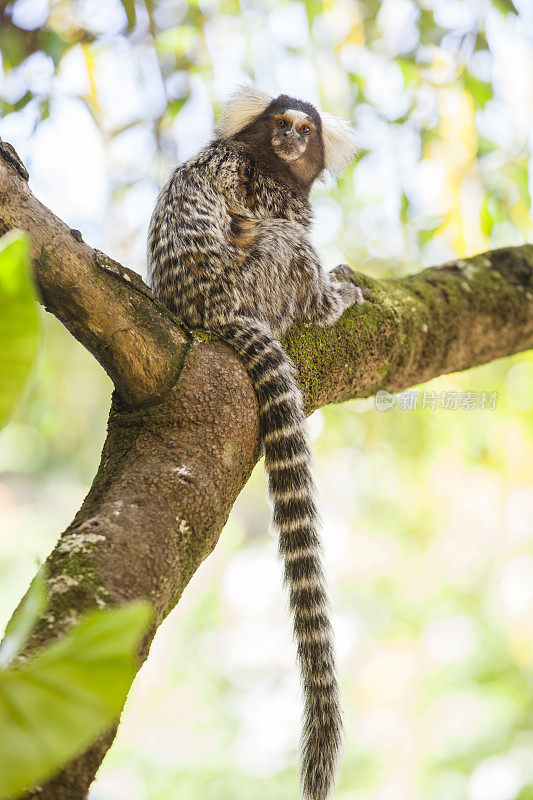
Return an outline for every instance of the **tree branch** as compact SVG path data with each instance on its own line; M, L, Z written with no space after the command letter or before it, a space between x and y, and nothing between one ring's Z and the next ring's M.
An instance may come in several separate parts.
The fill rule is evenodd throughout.
M141 597L152 600L156 619L141 648L140 663L146 656L156 628L176 603L199 564L214 548L234 502L259 457L257 405L251 384L241 362L229 347L207 335L196 336L189 345L171 316L155 301L139 279L73 237L69 229L33 198L19 169L6 154L0 161L0 226L5 229L15 226L28 231L32 240L36 277L48 308L92 351L114 380L116 386L101 463L87 499L47 560L51 601L45 617L37 624L26 649L26 657L66 630L83 610L99 605L119 605ZM379 281L360 275L359 280L370 292L367 303L346 313L334 328L318 329L302 323L294 326L286 338L286 347L297 365L308 411L328 403L371 394L380 388L396 391L436 376L529 348L533 343L533 246L506 248L399 279ZM114 736L113 729L51 781L26 796L38 800L82 800Z
M26 231L30 236L35 277L44 304L97 359L109 375L125 400L132 404L149 404L160 400L174 384L187 349L187 338L168 310L157 301L138 275L85 244L79 231L71 229L33 196L27 184L28 174L13 148L0 140L0 234L15 227Z
M329 403L373 395L380 389L396 392L446 373L466 369L533 346L533 244L494 250L466 259L461 259L399 279L376 280L358 273L357 281L370 292L364 306L350 309L333 328L321 329L302 323L295 324L285 339L285 345L296 366L308 409L312 410Z

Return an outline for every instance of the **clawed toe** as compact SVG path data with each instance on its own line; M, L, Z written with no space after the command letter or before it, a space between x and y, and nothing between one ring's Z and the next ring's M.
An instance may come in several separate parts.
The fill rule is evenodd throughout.
M349 283L351 291L350 297L352 304L361 305L364 303L364 295L369 293L369 291L360 287L357 283L355 274L347 264L340 264L332 270L332 274L343 283Z
M353 286L356 290L355 299L355 304L360 305L361 305L365 302L363 294L363 290L358 286Z

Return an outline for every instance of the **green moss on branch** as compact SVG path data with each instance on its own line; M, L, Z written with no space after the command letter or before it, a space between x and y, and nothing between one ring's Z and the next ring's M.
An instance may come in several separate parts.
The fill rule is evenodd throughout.
M398 391L445 373L464 369L512 353L530 348L533 344L533 245L524 245L492 251L466 259L460 259L401 279L377 280L357 274L360 285L368 290L366 304L348 310L334 328L319 329L301 322L292 327L284 342L297 367L308 410L333 402L370 395L381 389Z

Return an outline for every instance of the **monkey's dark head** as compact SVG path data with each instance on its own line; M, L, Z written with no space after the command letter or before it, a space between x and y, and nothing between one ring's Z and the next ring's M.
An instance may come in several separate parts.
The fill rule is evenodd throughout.
M354 128L345 120L326 113L320 114L314 106L309 103L284 95L272 99L269 95L251 87L240 87L227 102L216 130L218 137L246 142L256 154L260 155L276 169L289 172L303 190L308 191L314 181L326 170L337 176L356 153Z
M275 155L291 169L302 183L312 183L324 169L324 148L322 138L322 126L320 117L316 109L311 104L297 100L285 95L279 95L268 107L258 119L250 124L250 134L255 129L260 134L267 145L268 139Z

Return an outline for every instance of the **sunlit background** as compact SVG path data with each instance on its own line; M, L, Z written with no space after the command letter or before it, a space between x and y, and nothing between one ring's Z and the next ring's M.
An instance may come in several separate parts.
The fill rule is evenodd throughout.
M290 93L352 119L359 131L360 157L338 183L315 188L315 241L329 267L344 260L375 276L403 275L450 258L531 239L533 178L533 3L529 0L336 0L299 2L140 0L20 0L0 6L2 138L12 142L29 169L33 192L93 245L144 274L146 229L158 189L173 165L206 144L222 102L236 84L253 82L272 94ZM533 789L533 358L523 354L419 387L418 408L377 411L374 398L316 412L310 420L324 523L324 536L346 717L346 752L336 797L340 800L532 800ZM300 705L294 657L274 541L269 535L263 471L260 464L237 504L214 554L206 560L157 636L150 657L134 685L120 731L91 791L93 800L297 800L295 768ZM0 439L0 624L5 624L34 572L78 507L95 473L104 436L111 384L97 363L49 316L33 386ZM458 408L441 408L443 394L459 393ZM496 396L495 407L482 408L482 392Z

